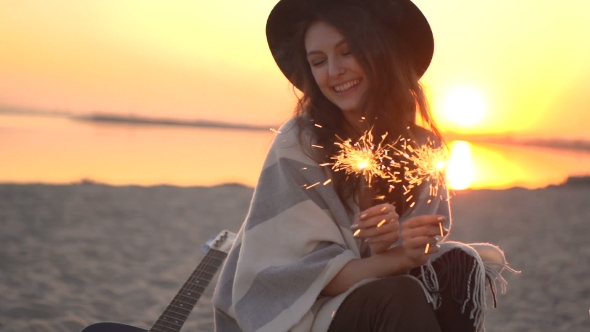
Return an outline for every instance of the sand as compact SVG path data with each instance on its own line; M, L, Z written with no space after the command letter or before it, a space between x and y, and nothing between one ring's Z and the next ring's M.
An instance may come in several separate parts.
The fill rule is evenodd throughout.
M148 328L158 317L203 257L201 247L207 239L225 229L237 231L246 213L253 189L237 185L184 188L167 186L147 187L117 187L95 184L49 185L20 185L0 184L0 331L78 331L88 324L100 321L113 321ZM458 192L452 199L454 223L451 239L467 242L490 241L503 247L512 266L523 271L518 275L505 275L509 282L508 294L498 296L499 308L490 310L487 321L487 331L590 331L590 186L559 186L536 190L519 189ZM211 301L213 287L209 287L195 308L182 331L213 331Z

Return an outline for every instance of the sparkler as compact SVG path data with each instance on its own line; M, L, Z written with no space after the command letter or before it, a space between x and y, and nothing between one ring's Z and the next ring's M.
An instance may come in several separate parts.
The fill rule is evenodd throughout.
M430 140L425 144L421 145L411 144L410 139L400 138L392 143L384 144L387 134L382 135L380 143L374 143L372 134L370 130L365 133L353 144L351 139L343 140L339 138L341 142L335 142L340 148L339 154L331 158L335 162L322 164L321 166L331 165L334 171L344 171L348 175L355 174L361 176L361 190L359 203L361 210L370 207L374 194L370 184L373 177L387 178L389 182L396 183L405 182L405 191L406 201L413 201L412 189L418 187L424 183L429 183L429 196L434 197L439 195L438 189L446 185L447 152L443 147L437 147L434 142ZM402 179L399 178L400 173L393 170L400 168L404 170ZM444 236L443 225L439 223L440 235ZM425 254L429 251L431 245L427 243ZM410 208L414 206L415 202L411 202ZM433 201L429 198L428 204ZM359 229L354 234L358 235ZM392 155L399 157L394 159Z
M367 187L371 187L371 181L373 177L380 177L394 183L399 183L405 180L405 191L406 201L410 201L414 198L411 193L412 189L419 186L423 183L429 183L429 196L437 196L439 188L445 186L446 182L447 153L443 147L436 147L434 142L430 140L425 144L417 146L410 143L410 139L398 138L395 142L386 144L384 143L387 133L382 135L380 143L374 143L371 129L365 133L353 144L351 139L343 140L339 138L341 142L335 142L340 148L339 154L330 158L335 162L322 164L321 166L331 165L333 170L338 171L342 170L349 174L356 174L362 176L361 180ZM403 180L399 178L400 174L392 169L404 168ZM397 162L393 159L392 154L400 157Z
M446 179L447 155L446 150L442 147L435 147L434 143L430 139L427 143L416 148L407 142L410 140L399 139L405 141L400 148L395 148L395 152L404 157L403 165L405 172L404 177L408 184L404 195L409 195L411 189L420 185L425 182L429 183L429 196L438 196L438 189L446 184ZM408 200L412 198L408 196Z
M393 174L389 171L389 167L384 163L384 159L393 160L387 153L391 146L383 144L387 134L382 135L380 143L375 144L373 141L373 136L370 130L362 135L357 142L353 144L351 139L344 140L340 139L340 142L335 142L340 148L340 153L332 158L336 162L323 164L321 166L331 165L335 171L343 170L347 174L357 174L363 176L365 182L370 187L372 177L391 178Z
M340 147L339 154L330 158L335 162L320 164L321 167L331 165L334 171L344 170L348 174L355 174L362 175L369 186L373 177L379 177L392 180L389 182L401 182L397 178L399 173L391 171L391 167L403 167L405 171L404 178L407 183L405 195L407 195L411 189L420 185L425 181L430 182L430 196L436 196L440 185L447 183L445 174L447 163L447 154L445 149L441 147L436 147L434 142L429 139L427 143L419 146L410 143L410 139L400 137L393 143L384 144L387 134L382 135L379 143L373 143L373 135L370 128L354 144L351 139L344 140L338 136L339 142L333 143ZM402 157L399 163L394 162L390 152ZM311 144L315 148L323 148L322 146ZM321 124L314 124L317 128L322 128ZM388 164L383 163L385 159L389 160Z
M391 179L393 175L388 169L392 159L388 154L390 146L384 143L387 134L382 135L380 143L374 144L372 130L368 130L353 144L351 139L343 140L338 137L340 141L334 143L340 147L340 153L330 158L335 162L320 165L325 166L331 165L334 171L344 171L348 175L355 174L360 176L360 184L359 207L361 211L365 210L371 206L375 195L371 183L372 177L378 177L387 179ZM360 246L361 253L367 250L368 243L365 241L361 241ZM357 229L354 233L355 237L359 235L361 229ZM382 226L384 222L381 222L378 227ZM390 162L383 162L388 159Z
M407 201L412 200L411 190L425 182L429 184L429 194L431 197L438 196L438 189L446 185L446 178L447 156L446 150L442 147L436 147L432 141L430 140L425 144L415 148L405 140L401 149L396 149L397 153L404 157L404 177L407 182L406 192L403 194L408 196ZM442 222L439 222L440 237L444 237L444 232ZM430 243L426 243L424 254L428 254L430 247ZM429 198L428 205L433 201ZM415 205L414 201L411 206Z

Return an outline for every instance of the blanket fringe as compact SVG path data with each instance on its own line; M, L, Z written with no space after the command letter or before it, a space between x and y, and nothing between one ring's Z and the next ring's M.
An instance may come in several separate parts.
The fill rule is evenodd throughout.
M442 300L440 295L442 288L451 287L451 295L454 300L462 304L461 309L463 313L470 308L470 318L474 320L475 331L484 331L485 316L487 312L487 308L485 299L486 293L486 280L489 284L494 304L496 308L496 295L497 283L500 283L502 295L506 292L507 282L501 274L504 269L516 274L520 272L509 267L506 262L492 262L483 261L476 251L467 245L455 246L434 259L429 261L420 267L420 272L419 276L407 275L417 280L423 289L427 299L432 305L435 310L441 307ZM437 271L433 265L437 265Z

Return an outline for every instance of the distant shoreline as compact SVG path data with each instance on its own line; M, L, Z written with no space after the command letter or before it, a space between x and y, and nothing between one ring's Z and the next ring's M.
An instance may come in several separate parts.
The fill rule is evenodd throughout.
M55 118L65 118L74 121L101 123L126 124L133 125L149 125L164 126L191 127L240 130L257 131L269 131L274 126L268 126L244 124L223 122L219 121L197 120L174 119L164 118L155 118L132 115L127 116L123 115L104 113L99 112L87 114L79 114L63 111L44 111L4 108L0 107L0 115L6 114L20 116L29 116Z
M32 109L25 109L0 106L0 115L6 114L20 116L29 116L55 118L65 118L74 121L83 122L120 124L186 127L256 131L266 131L279 126L265 125L256 125L224 122L218 121L160 118L156 118L133 115L123 115L99 112L84 114L78 114L70 112L58 110L52 111L43 111ZM563 150L590 152L590 141L578 139L543 139L535 138L531 139L519 138L511 135L499 134L459 134L452 132L444 132L443 135L448 141L457 140L462 140L475 143L526 146Z
M556 149L561 150L566 150L585 151L590 152L590 141L578 139L542 139L536 138L528 139L515 137L511 135L467 135L450 132L448 133L443 133L443 135L448 141L457 140L462 140L474 143L496 144L505 145L530 146L532 147Z
M252 186L240 183L223 183L212 185L189 185L185 186L173 184L154 184L150 185L134 184L111 184L93 180L91 179L82 179L77 181L57 183L45 182L4 182L0 181L0 186L55 186L59 187L68 186L91 185L119 188L129 187L146 188L160 188L164 187L184 189L195 188L216 188L233 187L251 189L255 188ZM540 190L549 188L564 187L590 187L590 175L583 175L581 176L569 176L564 182L556 184L550 184L544 187L534 188L528 188L520 186L516 186L498 189L492 188L480 188L460 190L453 190L454 192L459 193L478 191L492 191L515 190Z

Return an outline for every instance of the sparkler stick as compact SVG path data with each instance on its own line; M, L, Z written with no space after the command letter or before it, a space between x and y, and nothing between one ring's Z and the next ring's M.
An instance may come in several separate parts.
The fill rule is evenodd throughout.
M373 199L374 195L374 190L366 180L363 176L360 181L362 182L360 184L359 207L362 212L372 206Z
M374 190L367 181L365 177L362 176L360 186L361 184L359 202L359 207L361 211L368 209L372 204L374 194ZM361 240L360 246L359 251L360 249L361 254L366 252L368 245L367 241ZM360 228L358 231L360 232Z

